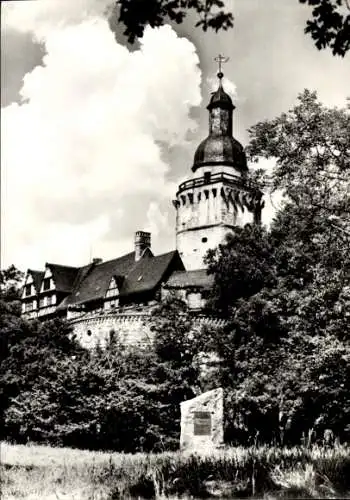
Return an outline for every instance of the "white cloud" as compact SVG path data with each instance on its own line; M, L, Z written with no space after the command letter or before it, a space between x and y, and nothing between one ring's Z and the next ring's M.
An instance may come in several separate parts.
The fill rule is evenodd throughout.
M113 5L113 0L25 0L27 1L19 0L15 1L7 2L2 6L3 18L5 25L18 31L27 32L31 32L36 39L40 40L44 40L51 35L53 30L60 30L67 26L78 24L84 20L104 17L109 12Z
M168 222L168 214L162 211L157 203L152 201L148 207L147 216L147 222L146 229L153 234L151 235L158 236L161 232L166 230Z
M3 180L2 184L3 224L2 253L3 265L14 263L21 267L41 267L46 260L74 265L84 263L87 257L87 247L94 245L110 253L101 257L108 258L116 256L124 247L127 238L131 251L133 232L150 222L147 217L168 198L170 207L169 186L165 178L170 167L162 158L162 149L175 144L186 145L186 134L197 125L189 116L190 107L200 105L200 72L195 47L187 39L179 38L169 26L146 30L139 49L131 53L117 42L102 14L109 2L100 0L81 0L77 3L66 0L43 0L30 9L22 3L7 11L5 21L14 27L31 30L44 41L46 52L43 63L25 76L21 93L23 101L3 109L1 135ZM158 210L156 218L163 225L162 215Z

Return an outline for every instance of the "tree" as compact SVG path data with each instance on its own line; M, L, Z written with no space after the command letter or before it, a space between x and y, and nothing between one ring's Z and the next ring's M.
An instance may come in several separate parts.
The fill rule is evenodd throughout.
M144 29L147 24L153 27L159 26L168 20L178 23L182 23L188 14L192 12L198 15L198 20L195 25L206 31L210 28L216 31L232 28L234 19L233 14L225 9L225 2L221 0L117 0L116 4L119 18L118 20L125 25L124 33L132 44L136 38L142 37ZM330 48L334 55L344 56L350 47L350 15L343 13L350 9L349 0L298 0L312 6L312 17L306 22L305 33L310 35L318 49Z
M272 439L296 443L312 429L320 439L327 428L341 439L348 440L350 436L348 424L350 401L348 392L350 348L349 325L350 312L349 249L350 212L349 207L350 179L349 145L350 121L348 109L328 109L318 102L316 94L306 91L299 96L297 106L275 119L258 124L250 129L251 140L248 152L252 161L262 157L275 159L276 165L271 175L264 174L268 184L283 191L284 202L278 211L269 231L259 230L252 239L248 237L249 226L239 230L240 239L230 241L208 256L210 272L214 273L216 302L223 301L223 308L231 300L228 317L229 321L220 334L213 335L221 361L221 379L227 389L228 435L237 440L246 440L257 434L264 442ZM254 257L245 261L245 255ZM251 249L260 250L254 254Z
M299 209L303 206L308 210L321 210L325 212L325 217L348 217L350 213L349 176L350 152L350 107L343 109L328 109L318 101L316 92L305 91L298 96L298 103L294 108L273 120L261 122L250 129L251 140L248 149L248 154L253 161L260 157L276 159L276 167L271 178L273 191L280 188Z
M163 409L162 414L162 420L163 435L168 437L168 443L172 442L174 448L178 448L180 425L180 402L195 397L199 390L198 380L199 376L199 366L195 363L196 356L201 348L202 340L185 303L173 296L170 296L154 310L151 328L154 336L155 363L150 375L152 380L157 384L156 399Z
M124 34L127 36L130 43L134 42L136 38L142 37L145 26L148 24L152 27L156 27L162 25L167 19L178 24L183 22L185 18L190 12L195 12L200 16L196 23L196 27L200 27L205 31L210 28L216 31L222 29L226 30L233 26L233 15L223 10L225 5L223 0L117 0L117 6L119 9L119 22L123 23L126 28Z
M197 348L197 338L191 339L192 319L182 302L169 300L156 309L151 321L155 337L154 349L144 346L127 346L119 342L117 332L104 349L85 350L75 341L70 325L60 320L49 322L25 322L20 318L4 332L6 343L0 370L0 394L3 405L2 438L20 442L30 440L58 445L99 449L110 449L127 452L173 449L178 448L180 423L179 403L196 394L198 366L193 362Z
M211 301L213 308L225 315L232 313L238 299L247 298L258 292L264 287L268 287L274 284L274 257L267 233L264 228L254 225L247 225L242 228L237 227L234 232L227 235L225 243L208 252L205 261L208 266L208 273L214 275L214 286L211 292Z
M7 302L20 299L20 286L23 280L24 274L13 265L11 265L6 269L0 270L0 300L4 300Z
M345 293L350 280L347 271L349 267L350 222L350 109L328 109L317 101L317 95L306 90L299 96L297 105L290 111L271 121L259 123L250 129L251 141L248 152L253 160L259 157L272 158L276 159L276 165L270 179L272 190L282 190L285 200L283 207L277 214L271 228L271 243L275 249L276 270L287 289L299 291L298 299L303 302L297 316L305 329L309 323L311 330L326 324L330 327L331 318L338 317L339 321L344 315L348 306L340 306L339 297ZM342 335L340 327L338 333Z
M349 0L298 0L302 3L306 3L313 7L312 14L312 19L307 21L305 32L310 34L318 50L329 47L334 55L344 56L350 48L350 4Z

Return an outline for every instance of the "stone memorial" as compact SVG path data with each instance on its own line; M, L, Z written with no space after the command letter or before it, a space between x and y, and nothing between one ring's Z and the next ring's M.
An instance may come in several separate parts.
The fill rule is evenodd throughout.
M180 450L185 451L206 452L219 447L223 446L224 440L223 392L223 388L218 388L204 393L192 399L184 401L180 404L181 412L181 423Z

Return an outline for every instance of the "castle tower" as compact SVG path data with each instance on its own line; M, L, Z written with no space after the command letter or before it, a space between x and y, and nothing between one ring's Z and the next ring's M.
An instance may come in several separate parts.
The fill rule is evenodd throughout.
M243 147L232 135L232 113L235 108L230 97L224 90L222 84L223 74L221 70L221 62L226 61L223 57L219 56L218 88L212 95L208 106L209 116L209 135L198 147L195 153L191 177L180 185L173 203L176 209L176 246L187 270L200 269L204 267L203 258L208 250L215 247L224 240L226 234L236 226L243 226L247 223L261 223L261 211L263 207L262 193L247 180L248 171L246 158Z

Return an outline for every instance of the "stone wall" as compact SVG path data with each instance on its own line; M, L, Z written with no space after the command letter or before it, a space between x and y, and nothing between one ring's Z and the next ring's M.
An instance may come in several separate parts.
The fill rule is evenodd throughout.
M102 347L106 345L112 335L122 343L126 345L152 345L153 339L153 335L150 329L151 315L152 308L145 308L140 311L118 312L93 314L78 318L70 321L77 339L83 347L92 348L98 344ZM223 321L218 319L199 315L196 320L196 331L199 331L202 325L217 327L222 326Z
M124 344L140 345L141 344L152 344L152 334L150 330L150 313L148 312L132 312L120 313L116 312L107 314L102 314L87 316L71 321L77 339L83 347L92 348L99 344L103 347L109 340L112 336Z

